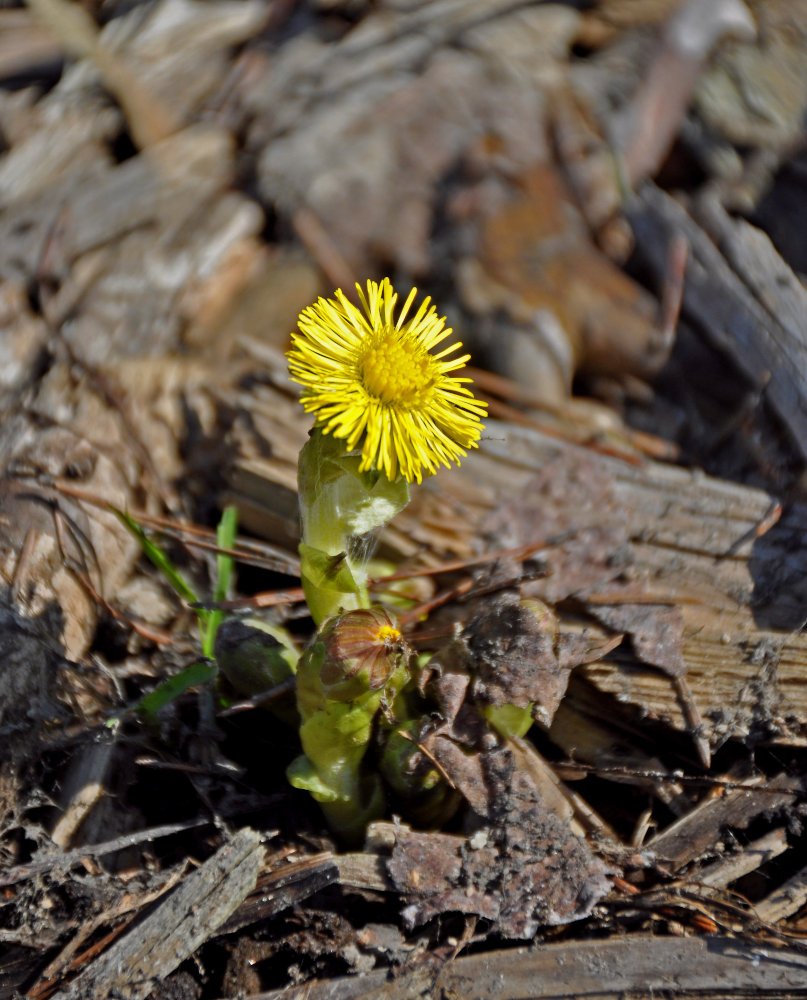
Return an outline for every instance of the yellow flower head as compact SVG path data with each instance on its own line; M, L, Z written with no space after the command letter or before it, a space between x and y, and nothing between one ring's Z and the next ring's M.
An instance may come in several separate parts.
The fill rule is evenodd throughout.
M362 310L353 305L339 289L333 299L321 299L300 314L299 332L292 334L292 348L287 355L292 379L304 387L301 400L306 411L314 414L323 431L345 440L348 451L361 447L361 472L376 467L392 481L401 473L408 482L421 481L424 473L433 475L440 465L450 466L478 444L487 407L465 386L473 380L451 374L464 366L471 356L449 357L462 346L456 343L435 354L430 351L452 333L427 297L412 317L407 319L417 291L413 288L396 321L393 311L398 297L387 278L378 283L368 280L366 293L357 285Z

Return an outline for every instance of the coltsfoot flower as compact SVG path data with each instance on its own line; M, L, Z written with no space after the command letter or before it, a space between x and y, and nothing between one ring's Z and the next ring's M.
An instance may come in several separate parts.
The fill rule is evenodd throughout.
M393 482L400 473L410 484L460 460L479 440L487 405L475 398L467 386L472 379L451 374L464 367L470 355L452 356L462 345L455 343L436 354L431 351L452 333L427 296L412 317L407 319L417 293L413 288L395 320L394 311L398 296L387 278L379 283L369 280L365 291L357 284L362 310L352 304L340 289L332 300L322 298L301 313L298 332L292 335L292 349L287 353L291 378L303 386L301 401L306 411L314 414L323 432L345 440L349 452L361 447L361 471L380 469Z

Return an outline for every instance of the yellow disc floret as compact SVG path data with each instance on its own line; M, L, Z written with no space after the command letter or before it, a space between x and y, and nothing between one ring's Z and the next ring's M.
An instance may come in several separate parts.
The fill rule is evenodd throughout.
M357 286L362 309L355 307L339 289L333 299L322 299L302 312L288 357L291 377L303 386L301 401L306 411L313 413L324 432L345 440L348 451L361 447L361 471L376 468L393 481L400 473L410 483L460 460L479 440L487 405L475 398L467 386L471 379L450 374L464 367L470 356L452 356L462 345L455 343L435 354L431 351L451 334L427 296L413 316L406 320L417 292L413 288L396 321L393 311L398 298L387 278L380 283L368 281L366 291Z
M386 624L380 627L375 635L378 642L386 644L399 642L402 638L402 634L398 628L392 625Z
M407 340L402 340L400 330L383 331L376 344L369 345L360 362L363 384L368 394L376 397L384 404L411 407L420 405L426 400L434 385L437 368L434 358L425 350L413 351L413 345Z

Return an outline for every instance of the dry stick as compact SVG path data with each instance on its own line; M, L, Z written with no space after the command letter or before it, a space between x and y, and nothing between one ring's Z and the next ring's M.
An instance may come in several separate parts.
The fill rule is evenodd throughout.
M86 939L104 920L113 918L116 912L112 911L98 916L88 924L84 924L80 927L76 936L48 966L44 973L48 978L36 984L27 995L28 1000L48 1000L59 986L59 979L52 978L63 964ZM138 917L135 913L128 920L122 923L70 961L62 971L66 972L75 971L92 960L124 933Z
M369 582L371 586L379 584L420 577L440 575L446 573L464 570L502 558L511 558L517 561L522 561L540 549L562 542L571 536L574 532L568 531L544 540L517 547L501 549L465 560L454 560L443 562L437 566L408 570L401 570L382 577L370 578Z
M317 262L328 279L335 287L343 289L349 299L355 299L356 277L352 268L334 242L317 216L308 208L300 207L293 214L292 223L301 241Z
M91 583L91 571L87 556L88 549L91 559L92 567L98 575L99 584L102 584L102 573L97 554L91 541L72 519L65 514L56 503L43 496L42 501L51 509L56 537L63 563L69 569L78 574L83 574ZM67 543L67 532L74 543L75 556L69 555Z
M42 875L55 869L69 868L87 858L93 858L120 851L136 846L145 841L149 842L204 826L212 825L213 821L206 818L171 824L162 825L123 835L98 844L83 845L66 852L56 852L50 857L18 865L0 874L0 886L11 885L30 877Z
M704 605L703 599L693 595L675 593L672 589L654 591L646 589L640 584L633 590L630 585L621 586L614 590L609 590L607 586L594 592L584 591L571 595L587 605L618 605L622 604L641 605L661 605L675 607L682 604L697 605Z
M748 42L757 35L753 19L745 4L737 0L690 0L680 5L669 21L642 85L624 112L621 123L623 135L619 137L628 181L631 186L648 176L655 176L671 147L700 78L703 65L712 50L721 39L731 36Z
M689 251L689 245L686 237L679 233L673 236L669 245L663 285L659 321L659 326L662 333L665 348L671 348L679 319L683 295L685 274Z
M228 601L214 602L196 602L193 607L209 610L242 610L252 608L261 608L300 603L305 602L305 595L302 587L277 591L263 592L248 598L241 598Z
M469 578L458 584L454 587L440 593L430 600L414 608L400 616L400 624L404 627L417 622L419 618L429 614L453 600L459 597L467 595L474 588L474 581Z
M765 513L748 532L738 538L720 559L729 558L737 554L745 543L762 537L777 524L783 513L783 506L778 500L773 499Z
M187 522L159 516L137 509L127 509L129 516L143 526L158 530L180 541L189 548L198 548L217 554L229 555L241 562L289 575L297 575L299 571L298 561L291 555L264 543L237 538L237 548L231 549L220 547L212 541L216 534L214 530ZM107 511L113 510L108 500L92 492L80 489L60 480L53 480L48 484L61 494ZM185 535L198 536L189 538Z
M458 789L450 775L439 761L426 746L414 737L404 729L397 729L396 734L403 739L415 745L418 749L432 764L439 773L443 779L453 790Z
M224 549L212 542L205 542L184 538L185 534L205 539L215 539L216 534L215 530L187 522L178 522L172 519L153 515L136 513L132 515L143 525L161 530L165 533L178 538L190 547L194 546L207 549L217 554L230 555L242 562L259 567L295 575L299 574L299 560L283 550L268 543L238 537L236 549Z
M85 965L131 926L132 922L137 919L138 912L74 958L73 957L84 942L102 925L136 910L140 911L172 889L182 879L184 866L179 866L158 888L137 898L128 892L116 906L99 914L89 922L81 925L76 934L42 972L39 981L28 994L29 1000L46 1000L59 985L59 981L66 973L74 971Z
M369 997L382 997L386 1000L407 1000L421 996L484 997L488 1000L513 1000L529 997L535 1000L581 1000L607 997L679 995L707 997L748 996L773 998L805 996L804 984L807 973L807 956L795 948L771 949L768 938L747 941L734 935L675 937L661 937L643 933L601 939L548 942L537 948L509 948L462 956L440 968L436 983L433 963L410 964L390 979L387 968L263 992L259 1000L365 1000ZM777 932L778 939L787 943L787 937Z
M564 532L549 539L510 549L503 549L467 560L456 560L422 570L403 571L370 580L372 585L416 577L458 571L501 558L519 558L524 559L538 550L559 542L570 536L571 532ZM193 606L207 609L236 610L253 607L260 608L300 602L304 600L303 588L290 588L285 590L260 593L251 597L219 602L200 602ZM457 588L452 589L419 606L401 617L401 622L405 624L412 621L449 601ZM467 591L459 589L457 596Z
M709 743L703 733L704 726L702 718L690 688L684 676L674 674L671 679L676 693L677 698L694 743L700 761L705 768L711 767L711 751Z
M226 717L258 707L296 689L296 677L292 676L279 684L246 700L239 701L233 704L217 713L219 718Z
M77 529L61 510L55 508L53 514L56 537L63 564L72 575L92 601L103 607L112 618L125 624L142 637L159 645L170 645L173 641L173 636L166 631L154 627L134 616L122 612L103 596L100 589L93 584L83 551L76 538ZM69 555L65 543L65 523L73 528L74 540L81 557L80 562ZM100 578L101 572L95 552L88 539L84 539L92 552L95 566ZM82 538L84 533L79 533Z
M89 597L93 601L105 609L112 618L125 624L143 637L158 644L165 645L172 643L173 638L169 633L151 626L133 616L123 613L108 601L101 592L103 582L102 571L94 548L91 542L71 519L54 503L43 496L42 500L52 508L55 535L63 565ZM92 562L99 579L99 587L93 583L82 542L91 553ZM68 553L65 532L69 528L79 559L75 558Z
M603 765L589 764L570 759L553 762L552 766L565 781L570 773L576 778L584 774L607 778L612 777L622 779L632 778L641 783L649 780L665 783L673 782L702 787L724 790L741 790L755 793L797 796L801 793L799 789L793 785L762 784L756 783L757 779L742 780L709 775L688 774L679 770L669 772L616 765Z
M16 605L21 599L21 584L32 558L40 533L34 526L29 526L24 541L17 558L11 580L11 598Z
M463 581L399 616L400 623L404 627L414 623L419 619L458 597L466 597L472 593L478 596L501 590L518 583L524 577L520 577L506 581L497 581L491 586L481 586L471 578L467 578ZM464 565L471 566L501 558L521 554L522 559L538 550L560 542L575 535L576 531L570 530L546 540L526 546L500 550L459 564L461 569ZM452 564L452 568L456 568L456 564Z
M50 831L51 841L61 849L67 849L84 822L106 793L106 785L115 750L115 743L109 739L91 743L72 763L69 784L77 786L68 803Z
M89 578L80 571L77 567L66 562L66 566L89 597L98 604L115 620L127 626L143 638L158 645L169 645L173 643L174 637L170 632L158 628L130 614L125 613L116 607L94 588Z
M471 366L466 366L465 370L490 403L490 396L499 397L501 401L509 401L522 404L536 410L542 411L559 418L563 417L563 408L551 405L515 381L504 376ZM679 456L679 448L674 443L646 432L626 427L620 429L620 433L644 454L655 459L675 461ZM551 437L580 444L593 450L597 447L596 442L579 441L577 437L548 426L519 410L507 408L506 414L517 413L525 425L534 427ZM626 458L622 452L615 452L613 457ZM630 455L628 460L633 464L637 456ZM494 408L499 402L494 400Z
M535 429L549 437L566 442L570 441L569 435L548 427L519 410L509 405L480 392L479 397L487 403L490 415L519 425ZM589 438L588 440L571 442L586 448L594 453L617 459L634 466L640 466L644 464L644 458L610 445L602 444Z

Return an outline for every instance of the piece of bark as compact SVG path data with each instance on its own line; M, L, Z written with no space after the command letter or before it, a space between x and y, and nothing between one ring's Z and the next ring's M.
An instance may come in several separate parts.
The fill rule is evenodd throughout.
M777 828L752 842L743 845L735 855L714 862L700 868L697 874L697 882L712 887L725 887L760 867L785 852L788 848L786 831L782 828ZM754 909L759 913L758 903Z
M615 493L616 486L612 471L596 454L582 450L569 450L545 462L517 493L502 497L480 527L485 542L492 550L517 548L545 538L547 544L540 554L546 570L526 587L526 593L553 605L570 596L611 580L623 571L623 564L627 558L627 515Z
M495 136L501 158L523 167L546 154L543 125L546 80L563 76L563 64L579 15L560 4L523 10L508 0L440 0L411 9L374 9L340 40L326 45L312 32L299 35L268 64L263 85L246 96L253 118L249 145L262 151L257 178L264 196L288 216L315 221L345 265L359 275L373 271L373 260L384 259L411 274L424 274L432 264L431 227L440 183L486 131ZM334 280L338 270L322 261Z
M3 333L0 343L0 412L19 407L25 394L36 380L47 353L50 334L45 321L32 310L28 287L21 281L8 280L0 286L0 323Z
M669 19L657 50L649 64L649 70L630 106L618 116L613 124L613 136L624 157L624 167L631 187L647 177L654 177L669 152L711 51L725 38L753 40L756 34L753 18L745 4L739 0L686 0Z
M549 725L565 692L570 671L576 664L570 659L561 664L558 654L558 623L548 608L519 604L515 598L504 597L483 608L470 620L462 635L467 647L467 667L473 678L473 696L480 704L498 707L509 704L524 708L532 702L534 715L545 725Z
M245 41L265 20L265 7L254 0L233 6L226 3L209 3L203 11L181 0L162 0L144 12L141 8L110 20L102 32L89 14L61 0L30 0L37 17L49 27L69 55L86 60L73 67L69 75L73 87L98 74L125 114L131 135L140 148L151 146L177 131L218 84L226 72L226 47Z
M565 924L585 917L609 889L606 865L594 855L584 838L569 828L568 819L552 811L531 772L517 766L512 750L500 749L478 754L482 780L489 798L474 807L485 810L485 821L476 834L464 839L451 835L400 830L388 864L389 875L406 904L402 914L408 926L417 926L448 910L489 919L505 938L526 939L532 937L540 926Z
M66 663L58 641L60 618L58 607L53 604L43 609L41 614L30 618L22 616L3 595L0 599L0 762L4 765L10 761L17 767L39 742L39 737L47 723L65 712L59 705L60 684ZM16 804L8 800L3 802L3 812L11 812Z
M572 1000L589 997L599 1000L621 1000L627 995L692 995L707 1000L718 1000L733 995L776 998L806 996L807 958L799 951L754 941L722 936L677 938L629 934L596 941L574 941L465 956L438 964L432 961L390 979L387 969L256 994L249 1000L359 1000L383 996L385 1000L410 1000L414 997L447 995L462 1000Z
M142 921L98 957L68 986L55 995L54 1000L102 1000L112 995L125 1000L145 1000L154 987L188 957L222 925L254 888L264 860L261 834L244 827L211 858L186 878L170 896Z
M755 912L761 919L773 924L795 914L807 904L807 868L802 868L762 900L755 904Z
M616 376L632 375L646 379L656 375L668 357L673 340L658 321L659 306L652 296L599 251L557 168L550 163L538 163L518 176L518 187L506 204L479 213L479 234L474 266L470 273L460 270L462 297L475 313L491 313L498 309L527 328L537 326L536 318L548 313L559 325L558 336L568 342L569 365L563 373L566 383L563 398L570 393L572 375L578 371ZM535 380L533 367L523 368L519 354L509 358L510 337L502 337L498 327L487 352L494 369L528 387Z
M756 37L724 45L719 49L699 85L694 106L697 116L712 134L737 146L753 149L764 147L784 155L800 143L803 133L807 96L805 77L807 70L807 12L803 6L787 0L747 0L757 26Z
M564 752L571 762L568 769L574 776L576 763L586 765L596 773L607 774L610 780L627 782L635 787L642 788L666 805L676 817L687 813L693 803L671 771L657 755L660 749L650 734L645 734L625 705L615 699L605 708L601 692L578 673L572 677L569 691L558 709L548 734L553 743ZM567 768L559 766L560 777L566 776Z
M674 680L675 690L703 765L708 766L711 753L702 733L702 720L685 682L686 667L682 657L683 619L678 608L649 602L637 606L630 602L630 589L618 581L633 569L625 515L615 496L615 486L610 469L591 454L586 460L566 454L561 461L547 463L525 490L525 497L504 504L484 523L485 537L494 548L527 544L527 528L540 518L550 542L542 559L547 567L541 578L522 587L523 592L556 602L573 594L586 603L589 614L618 633L629 633L635 653L641 661L660 668ZM535 718L543 723L551 722L551 714ZM603 589L613 597L603 596Z
M64 335L79 358L97 365L127 355L160 355L178 348L183 325L183 308L194 308L193 296L224 266L235 246L256 236L264 223L261 211L244 197L228 191L234 167L234 148L230 136L218 129L194 125L96 178L73 195L61 217L60 238L53 240L50 265L57 292L48 298L48 315L56 326L80 303L76 318L64 327Z
M382 892L390 892L394 890L394 885L387 871L386 858L377 854L372 854L366 851L359 853L352 853L336 856L335 861L338 867L340 884L347 888L352 888Z
M56 846L64 850L68 848L96 804L105 793L105 785L110 767L112 766L115 748L115 738L111 737L93 743L75 754L61 783L60 804L63 810L51 831L51 838Z
M326 853L283 863L273 870L264 873L259 877L255 890L221 926L219 933L230 934L267 918L303 900L336 881L343 883L340 859L330 854Z
M638 252L659 279L667 263L664 249L674 235L683 234L689 245L689 259L683 294L682 316L697 326L707 338L729 358L746 379L750 389L759 390L790 434L791 445L803 459L807 457L807 332L803 318L793 314L793 280L785 280L783 298L789 307L778 317L777 277L791 272L761 234L755 242L764 246L764 254L747 238L738 241L745 231L742 224L733 225L712 202L704 201L704 211L714 228L718 228L745 272L756 275L754 288L749 288L742 277L679 202L650 183L645 185L626 207L626 215L633 228ZM758 287L764 284L766 289L764 304L757 296Z
M694 204L695 217L718 246L728 262L753 295L781 327L785 335L779 340L783 350L795 368L804 363L807 356L807 292L801 279L793 271L777 250L767 233L742 218L730 216L720 203L715 192L707 190Z
M795 504L784 518L770 527L777 500L765 492L652 462L634 464L603 456L602 460L614 477L614 499L625 512L629 549L621 600L676 604L684 618L683 659L687 669L686 679L712 746L732 736L742 738L754 730L760 737L803 740L807 707L799 679L807 656L807 641L798 630L802 617L807 563L799 542L807 511ZM509 427L472 457L474 488L487 483L493 505L497 482L507 482L507 495L523 492L536 470L561 455L577 453L574 446L561 444L531 430ZM579 668L590 680L649 715L667 720L682 729L688 728L671 682L654 671L604 661ZM465 477L467 465L454 476ZM520 544L531 540L522 532Z
M41 8L64 27L66 45L92 57L71 64L58 84L32 104L28 121L0 160L0 276L25 283L50 327L60 332L78 358L95 365L123 355L159 354L178 349L185 322L194 319L202 299L223 272L233 269L233 257L259 257L258 237L265 223L258 203L233 190L235 150L232 135L208 114L201 125L200 105L224 85L232 58L229 47L247 40L259 28L267 12L264 3L253 0L237 5L216 3L199 8L182 0L164 0L148 8L140 5L123 16L111 18L99 34L87 13L59 0L37 0ZM122 129L121 114L99 95L97 62L101 54L105 76L120 74L135 83L117 88L132 97L135 84L146 81L154 96L126 109L135 140L148 150L116 162L110 149ZM217 306L220 312L238 294L239 283L221 282Z
M516 767L526 773L551 812L568 826L569 831L582 839L593 836L596 844L605 849L620 843L620 839L612 827L579 795L561 780L557 771L538 751L528 738L508 740L508 746L514 756Z
M58 66L63 57L63 50L53 33L37 22L29 10L14 10L4 9L0 18L0 79L4 80L27 74L34 74L37 70L48 69Z
M120 125L120 114L97 98L79 102L72 95L56 92L45 105L36 104L29 111L26 130L0 160L0 205L4 209L3 228L4 243L10 240L14 246L5 245L0 260L0 273L21 278L30 277L36 270L48 230L58 221L61 200L77 184L91 179L99 170L108 169L110 156L105 144L111 141Z
M10 587L16 604L27 616L36 617L51 606L59 609L59 637L65 657L76 660L82 657L93 637L100 607L92 594L114 594L136 560L137 546L110 511L84 507L52 486L53 481L65 480L123 509L137 505L132 502L141 469L134 455L120 445L124 439L119 416L86 377L79 376L67 365L54 365L41 381L26 411L10 416L0 434L0 557L0 576Z
M743 829L758 815L789 806L802 790L800 781L782 774L766 782L756 780L747 782L747 788L729 788L722 794L705 799L689 812L643 845L643 853L651 861L675 873L703 854L714 850L719 843L722 829L729 827Z
M679 608L669 605L646 604L634 605L628 602L618 605L594 606L589 602L586 608L602 623L627 634L630 638L635 654L643 663L657 667L673 679L676 695L690 731L694 738L699 759L705 767L709 767L711 758L709 746L703 735L703 722L686 683L686 665L683 658L683 642L684 620Z

